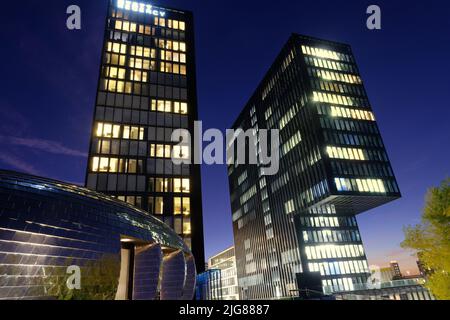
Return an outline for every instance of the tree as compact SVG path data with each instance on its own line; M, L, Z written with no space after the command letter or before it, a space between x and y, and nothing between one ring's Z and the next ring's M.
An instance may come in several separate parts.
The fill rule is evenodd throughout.
M446 300L450 300L450 179L446 179L439 187L435 187L430 189L427 194L425 207L423 211L421 224L405 228L405 239L401 245L403 248L413 250L417 252L424 267L432 271L426 283L427 288L439 299Z
M66 268L62 267L49 269L46 272L51 275L46 282L47 292L49 296L54 297L59 300L114 300L118 287L120 268L120 259L115 255L109 255L105 254L97 260L90 261L81 266L81 290L71 289L67 286L67 281L69 276L66 272ZM67 267L72 264L70 258L66 263Z

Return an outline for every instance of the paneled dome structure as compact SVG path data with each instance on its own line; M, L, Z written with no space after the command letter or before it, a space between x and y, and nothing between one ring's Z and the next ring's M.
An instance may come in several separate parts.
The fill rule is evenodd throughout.
M193 298L196 274L194 258L190 250L179 236L161 221L141 210L107 196L74 185L15 172L0 170L0 299L58 299L177 300L189 300Z

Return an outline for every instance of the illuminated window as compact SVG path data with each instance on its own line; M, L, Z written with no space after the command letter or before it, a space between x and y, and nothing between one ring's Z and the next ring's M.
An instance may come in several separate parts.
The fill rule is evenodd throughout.
M353 84L361 84L362 82L361 78L359 76L350 74L333 72L334 71L316 69L314 68L310 68L309 70L313 76L324 79L325 80L331 80L336 81Z
M100 158L99 166L98 167L98 171L101 172L108 172L109 170L109 158Z
M166 25L166 20L165 18L155 17L155 25L165 27Z
M124 66L126 62L126 56L124 55L115 54L111 53L106 53L105 58L106 56L106 63L108 64Z
M150 58L156 58L156 51L157 50L146 47L138 46L131 46L130 49L130 55L135 56Z
M140 140L144 140L144 128L125 126L124 125L122 138L125 139Z
M132 68L148 70L156 70L156 62L152 60L137 58L130 58L129 62L129 66Z
M166 192L170 192L170 179L160 178L156 178L155 181L155 191L158 192L162 193Z
M289 214L295 211L295 204L293 199L289 200L289 201L285 203L285 213L288 214Z
M284 155L288 154L288 153L302 141L302 139L300 131L299 131L296 133L282 146L283 154Z
M155 200L155 208L154 213L157 214L163 214L164 212L164 205L163 198L161 197L156 197Z
M174 192L177 193L190 193L190 180L188 179L183 179L179 178L181 179L174 179Z
M190 179L182 179L182 192L185 193L190 193Z
M303 54L314 56L322 58L337 60L350 62L351 60L350 56L343 53L341 53L334 51L318 48L302 45L302 50Z
M179 197L175 197L174 200L174 214L177 215L181 215L182 213L182 198Z
M109 172L116 173L118 172L119 168L119 160L116 158L111 158L110 161L109 168Z
M353 160L358 160L362 161L367 160L367 158L364 150L355 148L350 148L336 147L328 146L326 150L327 150L327 153L330 158L338 159Z
M186 52L186 44L185 42L181 42L169 40L159 39L158 43L158 47L168 50Z
M339 117L352 119L363 120L371 121L375 121L375 118L372 112L363 110L346 108L342 107L330 106L331 116L334 117Z
M164 158L165 157L164 152L165 148L164 150L164 145L156 145L156 157L160 158Z
M153 145L153 143L150 147L150 155L151 157L164 158L170 158L171 156L171 146L169 145L159 145L161 144Z
M134 81L143 82L147 82L148 78L148 73L146 72L135 70L131 70L130 75L130 80Z
M174 105L174 112L176 113L183 114L187 114L188 112L188 108L187 103L179 102L175 102Z
M128 53L127 52L127 45L119 43L112 42L108 42L107 45L107 51L110 52L124 54Z
M96 136L98 137L115 138L119 138L120 134L120 125L116 125L101 123L97 123Z
M177 193L181 193L182 191L182 179L174 179L174 192Z
M122 159L101 157L93 157L92 162L92 171L95 172L123 173L142 173L143 169L143 160Z
M386 193L386 188L383 180L379 179L359 179L339 178L335 178L335 183L337 191L351 191L371 193Z
M186 198L176 197L174 199L174 214L177 215L183 215L187 216L190 215L191 211L190 206L190 198Z
M138 32L141 34L152 35L152 30L150 26L139 25L138 28Z
M137 161L138 160L133 160L128 160L127 173L136 173L138 172Z
M150 106L151 110L152 111L156 111L168 113L173 112L173 113L182 114L187 114L188 112L188 107L187 103L183 102L175 102L164 100L151 100Z
M107 71L107 75L109 78L120 79L125 79L125 74L126 70L122 68L112 67L108 67L106 73Z
M183 221L183 234L186 235L190 235L191 233L191 226L190 219L188 218L184 218Z
M188 214L189 216L191 212L190 203L190 198L183 198L183 214L187 216Z

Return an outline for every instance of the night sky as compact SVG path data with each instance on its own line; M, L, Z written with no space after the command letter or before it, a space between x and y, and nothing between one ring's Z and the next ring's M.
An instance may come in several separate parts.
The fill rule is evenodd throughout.
M405 225L419 223L427 189L449 176L450 162L450 61L450 6L448 1L376 1L382 10L382 31L369 31L366 27L366 7L373 3L365 1L291 1L226 1L159 1L154 3L192 10L196 18L198 85L200 117L204 122L204 128L229 128L291 33L295 32L351 44L376 116L403 195L402 199L361 215L358 219L370 264L386 265L394 259L399 261L404 270L415 272L415 260L399 247ZM98 76L107 0L55 0L39 1L23 0L2 2L1 50L2 72L0 103L0 168L17 170L80 184L84 182L87 154ZM233 244L228 185L225 165L202 168L206 251L207 257ZM65 26L67 5L78 4L82 10L82 31L69 31Z

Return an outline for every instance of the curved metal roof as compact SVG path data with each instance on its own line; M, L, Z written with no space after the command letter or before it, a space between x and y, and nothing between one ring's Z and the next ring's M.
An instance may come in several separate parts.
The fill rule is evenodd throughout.
M148 233L149 237L141 240L151 239L157 243L170 248L182 250L187 254L191 255L192 253L181 238L167 225L153 216L142 210L104 194L93 191L86 188L63 182L13 171L0 170L0 189L13 189L25 192L35 193L45 196L58 197L60 200L65 198L73 202L78 202L82 204L100 208L105 215L105 212L113 218L118 220L143 232Z

